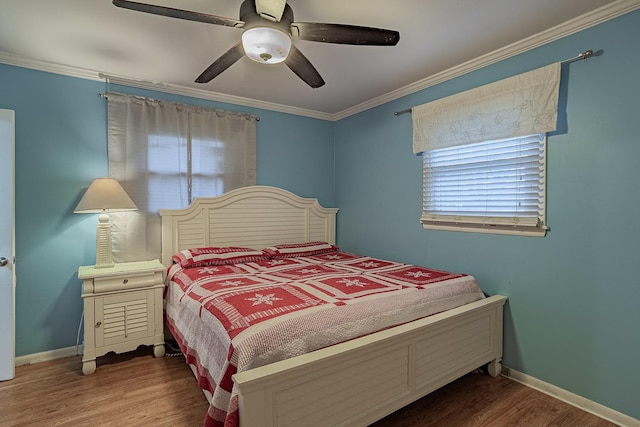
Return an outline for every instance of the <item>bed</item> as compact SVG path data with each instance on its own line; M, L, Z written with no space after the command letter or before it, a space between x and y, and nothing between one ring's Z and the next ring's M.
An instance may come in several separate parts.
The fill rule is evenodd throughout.
M413 284L395 283L394 271L417 267L346 253L335 247L336 209L324 208L314 199L303 198L276 187L252 186L232 191L216 198L197 199L184 210L162 210L162 261L169 269L165 301L166 323L178 341L211 404L204 424L222 424L254 427L316 425L367 425L473 370L487 364L491 376L500 375L502 350L502 312L506 297L483 295L450 309L439 303L430 308L427 317L365 333L356 332L355 336L331 346L322 340L308 351L307 344L289 345L293 352L280 361L280 348L275 345L256 362L242 353L225 355L236 370L229 370L218 386L211 384L220 355L208 350L211 331L224 322L209 315L215 311L226 312L229 320L241 322L236 312L232 313L195 285L214 290L211 280L173 263L172 257L181 252L193 255L190 261L198 259L192 248L247 248L263 254L263 248L273 248L266 260L249 252L232 264L224 263L224 279L253 280L253 284L264 279L295 280L293 293L303 302L285 328L290 336L296 336L295 325L315 310L324 309L327 303L319 295L330 294L329 303L341 308L351 302L342 291L324 286L331 280L353 273L355 261L368 265L387 263L366 274L384 274L380 281L402 288L406 298L414 298ZM474 293L470 283L475 281L471 276L428 270L439 278L431 288L451 283L470 295ZM222 398L233 402L226 414L221 413L219 398L206 391L223 389ZM316 278L290 277L292 269L321 270ZM270 318L260 323L258 337L265 329L282 329ZM269 287L259 295L262 303L280 296ZM301 247L308 249L309 245L324 249L317 252L294 253ZM190 312L181 312L180 301L189 301ZM194 306L196 301L214 308L208 312ZM237 331L237 337L250 337L243 325ZM352 305L377 311L375 303ZM380 302L386 298L386 289L373 296ZM201 270L207 266L193 263ZM225 291L229 295L236 295L236 291ZM320 323L317 316L311 324Z

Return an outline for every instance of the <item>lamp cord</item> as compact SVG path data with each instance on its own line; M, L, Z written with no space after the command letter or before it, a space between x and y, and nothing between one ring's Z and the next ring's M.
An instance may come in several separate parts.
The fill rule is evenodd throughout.
M80 334L82 327L84 316L84 311L83 309L81 316L78 328L76 344L76 355L79 355L79 348Z

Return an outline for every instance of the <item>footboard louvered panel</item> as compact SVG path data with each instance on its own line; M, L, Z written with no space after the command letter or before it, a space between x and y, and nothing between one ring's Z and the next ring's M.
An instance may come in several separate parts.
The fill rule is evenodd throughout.
M380 405L388 401L407 394L409 390L409 347L405 346L391 351L381 351L375 358L365 357L356 358L349 364L322 373L314 382L315 386L313 390L309 390L308 382L301 378L301 383L294 387L287 388L274 393L275 417L279 426L318 426L337 425L344 421L340 416L347 410L362 412L370 406ZM351 379L348 384L344 382L345 377ZM319 374L315 371L314 377Z
M449 382L452 372L456 378L485 363L488 360L492 360L496 351L494 347L494 316L491 311L480 316L475 316L457 324L427 336L416 343L416 389L428 393Z

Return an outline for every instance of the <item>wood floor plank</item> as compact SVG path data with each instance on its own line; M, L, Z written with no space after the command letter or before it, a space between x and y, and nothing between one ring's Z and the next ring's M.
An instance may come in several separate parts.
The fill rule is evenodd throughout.
M98 359L97 370L93 375L82 375L80 356L17 367L15 380L0 382L0 427L62 426L152 426L192 427L202 425L208 405L183 357L154 358L150 347L143 347L134 352L118 355L110 354ZM483 373L472 373L373 424L372 427L497 427L504 426L613 427L611 423L504 377L492 378Z

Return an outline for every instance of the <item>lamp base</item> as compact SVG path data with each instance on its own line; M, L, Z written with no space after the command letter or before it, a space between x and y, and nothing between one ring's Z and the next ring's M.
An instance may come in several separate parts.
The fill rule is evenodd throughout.
M109 222L109 216L104 212L99 215L99 223L97 227L96 240L96 259L95 268L106 268L113 267L114 263L112 257L112 245L111 228Z

